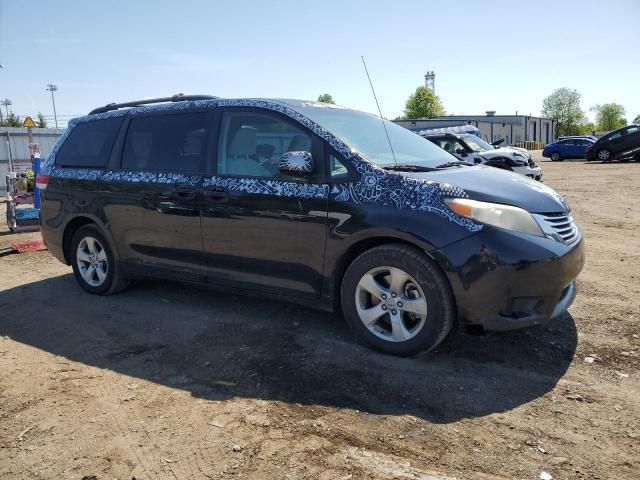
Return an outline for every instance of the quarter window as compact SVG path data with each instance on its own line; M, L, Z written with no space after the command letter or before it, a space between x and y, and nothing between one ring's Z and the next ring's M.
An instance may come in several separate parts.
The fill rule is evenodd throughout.
M122 164L124 169L134 170L178 171L189 173L196 173L201 171L206 153L206 135L207 113L195 113L151 116L132 118L125 141Z
M121 125L124 117L118 117L101 120L97 120L79 124L71 132L68 139L64 143L56 156L56 165L61 166L86 167L104 167L107 165L109 156L116 136Z
M311 152L312 146L312 137L300 128L275 116L267 114L247 112L224 112L222 116L217 161L217 173L223 175L230 175L264 177L279 177L279 160L283 153L294 151L304 151Z
M339 179L348 177L349 173L347 168L337 157L332 154L331 153L329 157L330 177L333 179Z

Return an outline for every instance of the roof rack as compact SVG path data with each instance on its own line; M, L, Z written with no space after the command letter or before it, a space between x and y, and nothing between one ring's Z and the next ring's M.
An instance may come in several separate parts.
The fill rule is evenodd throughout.
M210 100L220 98L215 96L203 95L185 95L180 93L170 97L166 97L134 101L122 103L111 103L102 107L96 108L89 112L89 115L103 113L127 107L134 107L151 104L169 102L193 101L202 100Z

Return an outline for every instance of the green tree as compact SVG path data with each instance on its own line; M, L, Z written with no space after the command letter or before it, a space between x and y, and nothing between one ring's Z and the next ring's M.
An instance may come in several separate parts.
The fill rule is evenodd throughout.
M445 109L439 98L428 88L424 86L419 86L412 95L410 95L405 104L404 119L432 118L433 117L445 115Z
M603 131L609 131L618 129L626 125L627 121L624 117L626 113L625 109L622 105L614 103L606 103L608 104L597 105L591 108L592 111L596 112L596 125L598 130Z
M5 118L4 123L3 121L2 126L7 127L22 127L22 119L13 112L10 112Z
M576 126L576 130L575 133L579 135L590 135L597 130L596 125L592 122L583 122Z
M579 125L583 123L585 116L580 105L581 95L578 91L564 87L555 90L547 97L543 100L543 104L541 112L543 116L554 120L556 125L556 136L564 136L577 134Z
M640 124L640 114L636 116L633 121L634 124Z
M47 122L42 113L40 111L37 116L37 120L36 123L39 129L40 128L47 128Z
M335 104L335 102L331 95L327 93L319 95L319 96L317 100L318 102L331 104Z

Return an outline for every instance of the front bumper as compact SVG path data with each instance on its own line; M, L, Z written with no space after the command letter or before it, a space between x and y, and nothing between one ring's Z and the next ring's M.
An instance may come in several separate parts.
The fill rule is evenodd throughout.
M515 166L517 167L512 167L513 171L517 173L538 181L543 181L543 173L541 168L537 166L533 167L527 166Z
M552 239L510 232L488 227L485 231L439 250L435 256L448 276L456 300L459 316L463 323L480 326L486 331L498 331L515 330L542 324L563 314L572 303L576 295L575 280L584 266L584 246L581 238L570 246Z

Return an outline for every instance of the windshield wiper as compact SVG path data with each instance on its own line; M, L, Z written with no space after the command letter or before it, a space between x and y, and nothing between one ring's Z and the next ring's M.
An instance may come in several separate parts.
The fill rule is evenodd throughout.
M459 167L466 166L473 166L473 164L468 162L462 161L454 161L452 162L448 162L437 166L436 168L443 168L456 167L461 166Z
M435 168L425 166L409 164L400 164L396 165L389 165L381 167L386 170L395 171L420 172L426 172L435 170Z

